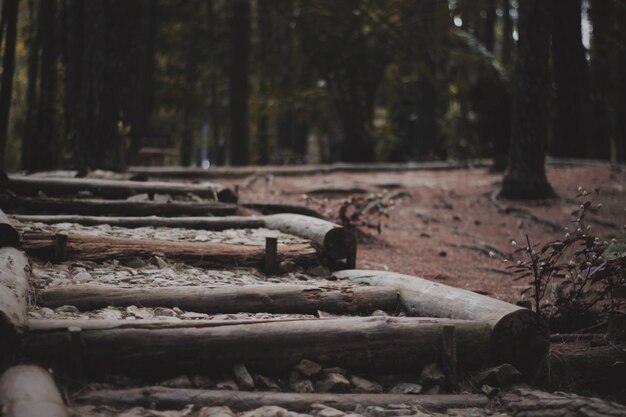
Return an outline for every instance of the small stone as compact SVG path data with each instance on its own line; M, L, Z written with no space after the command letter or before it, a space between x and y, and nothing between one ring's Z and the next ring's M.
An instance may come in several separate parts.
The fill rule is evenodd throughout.
M376 310L370 314L372 315L370 316L375 316L386 317L387 315L387 313L382 310Z
M192 320L197 319L205 319L209 317L208 314L202 313L190 312L186 312L179 316L181 317L179 318Z
M413 383L399 383L390 389L390 393L408 394L420 394L423 389L422 385Z
M485 384L481 386L481 391L490 398L492 398L498 394L500 390L501 389Z
M167 268L168 266L167 262L162 258L158 256L154 256L151 261L152 264L157 266L161 269Z
M316 417L341 417L346 414L342 411L319 403L311 404L311 406L313 413Z
M254 381L251 375L247 369L244 364L238 364L233 366L233 371L235 376L235 380L236 380L239 387L244 390L253 390L255 385L254 386Z
M342 374L336 373L329 373L321 380L316 383L316 390L319 392L348 392L350 389L350 382Z
M73 279L78 283L82 283L89 282L93 280L92 275L87 272L82 271L84 272L79 272L73 275Z
M135 317L138 319L147 319L152 317L152 315L150 311L149 310L137 307L138 306L131 305L126 308L126 311L127 315Z
M171 388L192 388L192 384L190 380L186 375L183 375L163 381L162 381L160 385Z
M350 376L350 383L352 384L354 392L367 393L382 393L383 391L382 386L378 383L367 380L367 379L355 376Z
M287 410L281 407L275 406L265 406L240 414L240 417L290 417L291 413Z
M481 386L486 384L495 387L504 387L518 383L522 380L522 374L513 366L509 364L503 364L496 367L488 368L479 372L474 376L474 380L477 385Z
M441 394L443 391L442 387L439 385L433 385L432 387L428 388L425 392L425 394L436 395Z
M299 265L297 265L294 261L290 260L285 260L280 263L280 269L286 273L291 273L296 272L301 269Z
M298 372L302 375L306 377L310 377L317 374L321 371L322 367L321 365L312 361L306 359L302 359L293 369Z
M159 307L154 310L154 312L155 316L170 317L176 317L176 313L171 309L169 308Z
M226 406L217 406L215 407L202 407L195 415L195 417L236 417L236 414L232 412L230 408Z
M207 389L212 387L216 384L213 380L206 376L202 375L193 375L189 378L194 388L203 389Z
M290 386L291 390L297 393L310 393L315 392L315 389L311 380L305 379L306 380L301 380L295 381L290 383Z
M239 390L239 386L237 384L234 380L225 380L227 381L222 381L217 383L216 385L216 389L221 390L226 390L237 391Z
M80 311L74 306L69 305L66 305L59 307L54 310L57 313L77 313Z
M438 364L432 363L423 368L419 378L419 383L423 385L429 386L434 385L444 385L446 382L446 378L443 372L440 368Z
M330 368L326 368L322 369L322 373L326 374L333 373L337 373L345 376L347 375L347 371L345 368L337 367L328 367Z
M259 374L255 374L254 377L255 385L259 388L264 390L277 392L281 391L280 386L274 382L269 378Z
M123 265L130 268L141 268L145 266L146 266L146 264L142 259L135 257L134 258L126 259L127 260L122 260L122 265Z
M54 314L54 311L50 308L45 307L41 307L39 310L39 313L43 316L49 316Z
M308 269L307 273L313 276L322 277L327 277L331 275L331 271L327 268L321 265L319 265Z

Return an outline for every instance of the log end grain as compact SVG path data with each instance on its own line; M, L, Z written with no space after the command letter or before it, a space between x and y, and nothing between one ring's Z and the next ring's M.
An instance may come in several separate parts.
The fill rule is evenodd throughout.
M526 375L532 374L543 361L548 353L550 345L548 324L540 316L528 309L521 308L507 314L498 320L493 328L492 339L492 357L495 362L512 364Z

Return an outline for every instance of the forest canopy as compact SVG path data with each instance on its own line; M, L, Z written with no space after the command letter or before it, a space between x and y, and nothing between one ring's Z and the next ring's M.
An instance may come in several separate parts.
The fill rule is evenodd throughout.
M188 166L393 161L494 158L496 167L505 168L510 142L532 136L541 162L545 156L626 160L626 38L626 0L548 0L537 6L537 0L119 0L1 0L0 156L4 169L30 172L51 169L125 169L128 165L177 164ZM528 110L525 121L514 116L516 102L520 114ZM525 38L523 24L538 28Z

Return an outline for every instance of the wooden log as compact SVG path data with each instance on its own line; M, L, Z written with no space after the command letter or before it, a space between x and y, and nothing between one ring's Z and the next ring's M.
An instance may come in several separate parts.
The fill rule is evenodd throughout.
M199 178L214 179L220 178L229 179L243 178L254 175L293 176L302 176L323 175L337 173L399 172L431 170L435 171L474 168L485 168L490 166L492 160L480 159L468 163L439 161L400 163L340 163L321 165L275 166L220 167L213 167L209 169L182 167L157 167L135 166L129 168L129 172L155 178L166 178L195 179Z
M226 406L237 412L251 410L264 406L275 405L295 412L310 413L313 404L323 404L330 407L352 413L356 406L387 406L398 404L417 405L433 411L444 411L451 408L484 407L489 403L487 397L480 395L464 394L452 395L448 394L432 395L386 394L362 394L306 393L252 392L215 390L181 389L158 387L148 387L119 390L104 390L84 392L73 398L77 403L93 405L106 405L120 407L131 407L142 406L147 408L168 409L180 409L190 404L198 406Z
M49 178L13 175L9 175L9 179L0 183L2 189L9 190L18 195L35 196L42 192L49 196L55 196L74 195L80 192L89 192L94 195L109 198L127 198L134 195L143 193L152 194L160 194L181 195L194 194L200 197L215 200L218 192L222 190L223 186L209 183L197 184L147 181L147 182L83 178Z
M287 321L198 328L174 328L159 330L134 329L82 330L83 360L82 368L84 375L116 374L152 376L179 375L188 372L228 372L234 364L243 363L252 371L275 374L288 371L301 360L306 358L328 366L340 365L352 369L370 372L407 373L417 374L422 367L436 360L444 324L454 324L456 329L459 361L467 369L476 369L484 364L488 354L491 331L489 323L476 321L427 320L416 318L352 317L336 319ZM23 339L22 352L28 360L55 367L60 371L66 366L69 346L67 331L28 332Z
M69 415L61 396L50 374L44 369L31 365L20 365L8 369L0 378L0 415L7 417L65 417Z
M626 406L602 399L561 392L550 393L525 387L517 387L499 395L498 400L508 414L514 417L587 417L622 417L626 415Z
M276 237L266 237L264 259L264 270L267 276L268 275L276 274L279 268L277 257L277 246L278 242Z
M208 201L199 203L193 202L171 202L165 203L154 201L138 201L91 199L71 199L36 197L0 197L0 208L8 213L31 214L61 214L123 216L197 216L220 215L233 215L237 209L237 205L215 201Z
M298 214L322 219L326 219L323 215L315 210L305 206L292 204L271 203L246 202L241 204L242 206L259 212L265 215L287 213Z
M65 305L71 305L83 311L92 310L109 306L122 307L133 305L140 305L146 307L178 307L185 310L210 314L247 312L254 313L314 314L319 310L335 313L362 313L380 310L392 312L398 309L398 293L394 288L349 286L321 287L292 284L273 284L271 285L258 285L211 287L188 286L178 287L144 288L120 288L116 286L94 285L73 285L55 287L37 292L37 301L39 305L54 308Z
M338 260L348 258L355 256L357 244L355 235L346 229L331 222L297 214L276 214L263 217L267 228L279 230L284 233L288 233L305 238L311 241L333 260Z
M14 248L8 247L4 247L0 249L0 339L4 339L0 346L0 358L2 355L4 340L12 339L22 332L27 324L28 294L29 283L28 282L28 273L29 269L28 260L22 252Z
M173 241L153 239L135 239L69 234L67 244L67 253L68 259L77 259L85 261L100 261L108 259L127 259L137 257L150 257L155 255L162 256L181 261L207 267L248 266L261 266L263 261L264 249L263 245L246 245L206 242ZM45 260L52 260L54 256L54 235L49 233L33 232L26 231L23 236L23 246L27 253ZM289 259L300 265L307 266L316 264L318 260L316 250L309 244L278 245L278 259L281 261Z
M73 223L88 226L107 224L112 226L129 228L150 227L159 227L180 228L218 231L230 229L252 229L265 227L265 222L261 216L248 216L194 217L170 217L148 216L137 217L133 216L125 216L121 217L105 216L59 215L12 215L11 218L21 222L28 222L49 224L68 223Z
M400 291L400 299L403 306L409 313L417 316L446 317L457 319L486 321L490 323L493 330L491 356L494 362L511 363L524 373L529 373L545 358L549 348L549 333L547 325L533 311L470 291L448 286L420 278L386 271L347 270L333 273L334 277L365 285L395 287Z
M337 260L347 258L356 252L356 239L354 235L342 227L330 222L313 217L295 214L279 214L264 216L236 216L214 217L158 217L154 216L138 217L83 216L79 215L14 215L10 217L21 222L33 222L50 224L61 223L75 223L89 226L93 225L106 224L113 226L133 228L138 227L173 227L208 230L220 230L264 227L276 230L310 240L322 251L332 259Z
M0 247L9 246L15 247L19 247L20 243L20 236L13 223L6 215L1 209L0 211Z

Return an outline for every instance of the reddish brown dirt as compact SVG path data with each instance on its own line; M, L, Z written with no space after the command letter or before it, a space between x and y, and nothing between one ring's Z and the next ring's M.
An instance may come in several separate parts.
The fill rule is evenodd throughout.
M514 240L524 245L526 233L533 243L547 242L561 236L566 230L554 231L539 222L511 214L500 213L489 197L501 180L501 174L492 174L483 169L474 170L428 171L393 173L341 174L293 177L259 178L251 187L241 189L241 202L305 203L303 193L311 188L328 187L360 187L376 193L384 192L380 185L396 184L411 195L397 203L383 223L382 234L372 242L362 243L359 248L357 267L365 269L384 269L429 278L446 284L484 293L493 297L513 302L521 299L520 292L525 286L525 282L514 280L500 256L489 257L490 247L496 248L510 259L515 248L510 244ZM575 198L578 186L582 186L591 191L596 188L602 190L597 202L602 202L603 207L588 217L592 233L604 240L621 235L626 221L626 175L622 172L612 172L609 167L578 166L574 167L548 167L549 180L560 197L549 201L523 203L498 200L501 205L525 208L540 218L566 226L572 218L571 212L578 207ZM329 206L335 215L342 198L331 199ZM227 185L244 184L242 180L224 181ZM417 209L435 221L416 216Z

